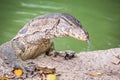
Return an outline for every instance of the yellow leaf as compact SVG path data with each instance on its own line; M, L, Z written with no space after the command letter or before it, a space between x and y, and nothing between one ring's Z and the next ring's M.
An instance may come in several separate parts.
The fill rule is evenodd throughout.
M46 78L48 79L46 80L57 80L57 76L53 74L48 74Z
M16 69L13 71L16 76L22 76L23 74L23 73L22 69Z
M4 77L2 77L1 80L8 80L8 78Z

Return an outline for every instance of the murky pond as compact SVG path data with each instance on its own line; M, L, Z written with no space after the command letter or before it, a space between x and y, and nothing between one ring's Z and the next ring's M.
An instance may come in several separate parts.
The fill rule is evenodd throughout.
M92 45L88 46L87 42L77 40L70 37L60 38L54 40L55 44L55 48L58 50L64 50L69 49L74 50L78 52L81 51L96 50L103 49L107 49L116 47L120 47L120 1L118 0L88 0L90 1L82 0L1 0L0 3L0 44L1 44L13 38L18 31L19 29L23 27L25 23L26 23L31 19L37 16L44 14L56 12L61 12L68 13L74 16L78 19L79 19L82 24L87 31L88 31L90 35L91 44Z

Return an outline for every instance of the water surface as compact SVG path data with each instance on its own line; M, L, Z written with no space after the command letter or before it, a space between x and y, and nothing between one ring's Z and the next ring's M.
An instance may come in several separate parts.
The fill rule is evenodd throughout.
M96 50L107 49L111 48L120 47L120 1L118 0L88 0L90 1L82 0L1 0L0 3L0 44L1 44L13 38L20 28L21 29L24 25L24 24L28 22L31 19L37 16L44 14L56 12L61 12L68 13L76 17L81 22L85 29L89 32L90 36L91 46L89 47L87 43L87 42L77 40L70 37L60 38L54 40L56 50L64 50L69 49L77 51L77 52L82 51L87 51Z

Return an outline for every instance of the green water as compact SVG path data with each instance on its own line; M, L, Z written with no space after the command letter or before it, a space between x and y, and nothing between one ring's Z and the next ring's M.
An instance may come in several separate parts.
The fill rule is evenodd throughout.
M63 38L59 38L54 40L55 44L55 48L58 50L64 50L69 49L77 51L77 52L82 51L99 50L103 49L107 49L111 48L120 47L120 0L0 0L0 44L1 44L9 40L13 37L15 36L15 35L19 30L19 29L23 27L25 23L26 23L31 19L37 16L44 14L55 12L61 12L68 13L74 16L78 19L79 19L82 24L87 31L89 32L91 41L91 46L89 47L87 43L87 42L77 40L69 37Z

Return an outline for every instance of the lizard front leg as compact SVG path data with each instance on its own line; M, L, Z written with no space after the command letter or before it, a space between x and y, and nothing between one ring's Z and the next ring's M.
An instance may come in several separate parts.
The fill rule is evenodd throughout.
M75 57L75 51L70 50L60 51L56 51L54 47L54 43L52 41L50 49L46 52L46 55L53 55L54 57L59 56L64 57L65 60L67 60Z

